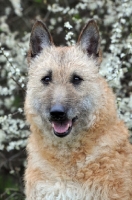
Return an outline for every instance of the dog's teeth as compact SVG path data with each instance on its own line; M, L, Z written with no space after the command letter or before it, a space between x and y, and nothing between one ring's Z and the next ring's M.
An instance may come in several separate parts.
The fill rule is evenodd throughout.
M70 126L70 124L68 124L68 129Z

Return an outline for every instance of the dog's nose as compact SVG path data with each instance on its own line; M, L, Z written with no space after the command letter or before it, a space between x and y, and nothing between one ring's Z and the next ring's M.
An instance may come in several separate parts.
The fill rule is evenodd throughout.
M65 108L61 105L55 105L53 106L52 106L50 111L50 115L53 121L54 120L63 120L64 119L66 115Z

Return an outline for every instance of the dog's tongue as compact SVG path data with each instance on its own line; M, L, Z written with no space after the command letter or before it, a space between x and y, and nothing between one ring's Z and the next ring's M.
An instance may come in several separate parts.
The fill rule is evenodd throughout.
M65 133L69 128L70 127L72 126L72 121L68 120L70 121L62 122L52 122L52 126L54 129L54 131L61 134L61 133Z

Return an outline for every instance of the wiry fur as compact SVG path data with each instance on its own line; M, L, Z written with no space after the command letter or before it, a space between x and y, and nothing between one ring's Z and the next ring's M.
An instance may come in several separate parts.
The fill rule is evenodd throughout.
M28 155L28 163L25 175L26 195L28 200L132 200L132 148L128 141L128 132L123 122L118 119L116 111L114 95L104 79L98 74L98 61L93 54L88 56L82 49L80 44L72 47L57 47L50 45L45 48L34 58L30 60L29 79L25 104L25 111L27 119L30 124L31 134L29 138L27 147ZM49 120L49 108L57 102L68 108L67 113L69 120L78 115L78 119L75 123L70 134L63 138L60 138L54 135L51 124ZM75 87L69 81L73 73L79 74L84 80L79 86ZM49 86L44 86L40 80L50 71L52 71L53 81Z

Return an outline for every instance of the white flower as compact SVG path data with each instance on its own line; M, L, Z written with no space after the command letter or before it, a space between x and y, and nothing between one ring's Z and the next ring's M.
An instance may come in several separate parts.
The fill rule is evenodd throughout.
M15 12L18 16L22 16L22 11L21 13L22 9L21 4L21 0L10 0L10 3L11 1L13 8L14 6Z
M73 36L73 31L72 33L71 31L67 33L65 37L66 41L67 40L71 39L72 34Z
M73 28L72 27L72 25L67 21L66 23L65 21L64 27L68 28L69 29Z
M124 53L121 53L120 57L122 58L126 55Z
M23 111L23 109L22 108L18 108L18 112L22 113Z

